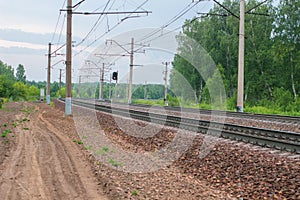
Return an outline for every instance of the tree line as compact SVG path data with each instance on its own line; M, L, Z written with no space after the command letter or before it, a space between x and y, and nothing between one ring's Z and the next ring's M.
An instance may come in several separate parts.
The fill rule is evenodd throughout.
M245 74L244 95L245 107L263 106L268 108L272 108L283 111L296 112L300 112L300 102L299 98L300 88L300 1L296 0L280 0L276 5L268 1L254 10L255 14L246 14L245 25ZM177 40L179 44L179 53L174 57L173 68L170 79L171 89L173 91L186 101L209 104L213 101L222 101L223 98L211 99L212 93L216 92L214 89L209 90L208 87L214 88L214 86L219 79L215 77L221 77L224 84L227 109L235 109L236 103L238 63L239 20L231 15L217 4L210 11L208 15L201 18L190 19L186 21L182 28L182 33L187 37L178 36ZM224 0L223 5L228 8L234 13L239 14L239 0ZM214 62L216 66L217 73L207 66L207 59L202 52L204 48L207 53ZM180 76L183 76L192 89L188 95L186 88L181 87ZM250 0L246 2L246 11L259 4L260 2L256 0ZM189 41L192 40L199 44L203 49L194 47L196 45ZM200 65L206 65L205 71ZM270 16L259 15L267 13ZM197 55L191 58L190 54ZM218 91L222 97L221 91Z
M4 63L0 60L0 97L1 99L6 101L35 100L40 98L40 89L42 88L46 89L46 81L34 82L36 81L30 81L26 80L26 75L24 66L20 63L16 69L16 73L14 76L14 69L13 67L9 65ZM51 84L51 96L53 97L58 96L59 92L59 83L55 82Z

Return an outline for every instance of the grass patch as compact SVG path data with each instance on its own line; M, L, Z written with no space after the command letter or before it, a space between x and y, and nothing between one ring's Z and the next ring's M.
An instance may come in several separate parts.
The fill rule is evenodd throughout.
M12 122L12 126L15 128L18 124L14 122L13 124Z
M133 190L132 193L133 196L137 196L138 194L137 190Z
M109 162L110 164L115 167L121 166L124 165L120 162L118 162L114 160L111 158L110 157Z
M107 147L103 147L101 151L101 154L105 156L109 150L109 148Z
M100 153L99 149L98 151L97 149L95 152L95 155L99 155Z
M34 112L34 106L28 106L30 107L26 107L20 110L20 111L25 113L28 114L30 114L33 110Z
M5 129L7 130L2 131L1 136L3 138L5 138L7 135L8 134L13 132L9 129Z
M22 122L29 122L30 120L26 118L24 118L23 117Z

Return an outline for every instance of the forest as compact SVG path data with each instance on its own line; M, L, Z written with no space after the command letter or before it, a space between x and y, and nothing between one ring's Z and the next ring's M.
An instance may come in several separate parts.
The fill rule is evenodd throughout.
M300 102L299 98L300 86L300 1L296 0L280 0L276 5L269 0L245 15L245 61L244 98L246 111L250 111L254 108L258 109L266 109L283 112L299 113L300 109ZM218 5L215 5L208 14L198 18L187 20L183 26L182 31L186 37L177 36L180 54L175 55L173 63L173 68L170 81L171 89L182 98L186 102L203 105L209 104L215 100L211 98L213 92L207 89L217 82L215 71L209 69L203 70L200 65L200 70L193 63L205 65L205 56L200 56L203 58L191 58L187 59L184 55L191 54L201 55L201 50L195 50L195 44L189 41L193 40L201 46L213 60L219 73L217 76L222 78L225 94L220 94L226 98L226 109L235 111L237 94L238 58L239 26L239 19L231 15L225 10ZM239 13L239 0L224 0L223 5L238 16ZM184 76L195 94L186 94L186 88L178 87L180 76ZM251 0L246 2L246 11L258 5L262 1Z
M300 101L299 97L300 89L300 0L281 0L276 3L268 1L260 5L261 1L249 0L246 4L245 27L245 40L244 99L246 112L291 114L289 115L300 115ZM185 21L180 34L176 38L179 46L178 51L173 60L168 91L168 101L170 106L181 106L232 110L236 110L238 65L239 19L231 15L219 5L215 5L206 15ZM46 88L46 82L27 81L24 68L21 64L17 67L15 76L12 67L0 61L0 98L5 101L13 101L39 99L39 88ZM163 105L164 86L153 84L141 85L135 84L133 88L132 98L134 103L147 103ZM73 97L90 98L99 98L99 83L83 83L81 84L73 84ZM117 88L115 84L104 83L104 99L112 98L126 102L127 96L127 84L118 84ZM59 83L55 82L51 84L51 97L65 96L65 88L63 82L60 89ZM239 10L239 0L224 0L223 5L238 16Z

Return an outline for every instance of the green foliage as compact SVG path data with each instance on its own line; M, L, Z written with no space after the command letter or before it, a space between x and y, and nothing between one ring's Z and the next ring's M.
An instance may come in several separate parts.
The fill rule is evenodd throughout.
M152 100L148 99L150 100L140 99L133 99L132 102L134 104L138 104L151 105L155 105L160 106L158 105L163 106L164 104L164 103L162 99L156 100Z
M132 193L133 196L137 196L138 194L137 190L133 190Z
M14 80L14 69L10 66L6 64L4 64L0 59L0 75L6 76L5 77L9 80Z
M27 100L27 90L28 92L26 85L22 82L15 82L13 85L13 92L12 96L14 101L25 100Z
M5 98L10 98L13 93L13 85L14 81L13 79L9 79L8 77L4 75L0 75L0 97Z
M27 89L28 93L27 91L28 99L30 100L34 100L38 98L39 98L40 92L39 88L33 85L31 86L27 85Z
M9 129L5 129L7 130L2 131L1 137L5 138L7 135L8 134L13 132Z
M267 2L255 8L255 13L269 13L270 17L254 15L246 15L245 31L247 39L245 41L245 62L244 97L246 108L253 107L255 111L266 112L295 113L299 112L300 72L300 28L299 24L300 18L300 1L292 0L280 0L278 5L271 2ZM179 97L182 106L190 106L195 107L191 103L193 100L195 104L201 103L200 107L213 104L221 109L235 110L236 104L237 78L238 54L238 46L239 20L231 16L226 17L222 17L215 15L209 15L205 18L187 20L182 28L183 34L177 36L179 54L174 56L173 64L173 68L170 75L170 87L175 96ZM235 13L239 13L239 0L225 0L221 3ZM228 14L225 10L216 4L210 11L211 13ZM246 6L246 10L258 5L260 2L256 0L249 0ZM209 67L210 61L205 51L209 54L217 67ZM223 83L225 91L219 89ZM226 107L222 108L221 105L226 103Z
M174 97L170 96L172 95L167 95L168 106L180 106L179 100L176 96Z
M108 162L109 162L112 166L117 167L124 165L120 162L118 162L114 160L111 158L110 158Z
M17 68L16 77L16 81L21 82L25 84L26 83L26 79L25 70L23 65L19 64Z

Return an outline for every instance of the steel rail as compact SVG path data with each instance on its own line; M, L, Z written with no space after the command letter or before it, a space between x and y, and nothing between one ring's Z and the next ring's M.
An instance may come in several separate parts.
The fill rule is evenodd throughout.
M131 109L135 107L126 108L114 107L110 105L102 105L93 103L86 101L81 101L77 99L73 99L73 104L93 109L104 112L131 118L140 120L164 125L183 129L193 131L198 133L207 134L209 129L209 135L216 136L235 140L253 144L265 147L292 152L299 154L300 152L300 134L293 132L271 130L253 127L249 127L238 125L208 121L170 115L164 115L151 112L152 113Z
M137 108L142 108L140 109L147 108L145 109L150 108L153 110L158 109L156 110L160 110L164 109L164 110L172 112L172 111L176 112L195 113L202 115L211 115L212 113L216 114L225 115L228 117L236 118L240 118L256 120L275 122L277 122L300 125L300 117L296 116L279 115L271 114L261 114L247 113L245 112L241 113L228 111L212 110L201 109L189 108L178 107L168 106L157 106L142 104L131 104L129 105L132 109ZM79 99L81 100L92 101L96 102L100 104L111 104L110 100L101 100L103 101L87 98L85 99ZM113 104L118 105L124 105L128 106L128 103L114 102L113 103Z

